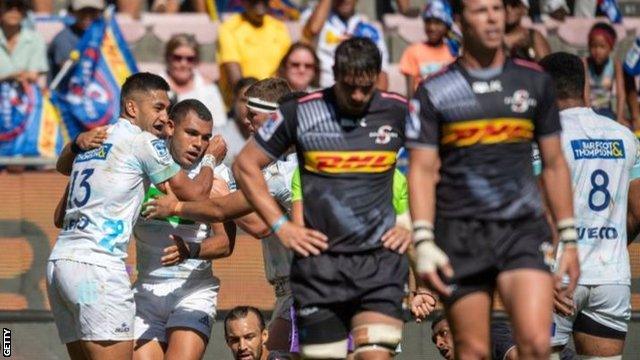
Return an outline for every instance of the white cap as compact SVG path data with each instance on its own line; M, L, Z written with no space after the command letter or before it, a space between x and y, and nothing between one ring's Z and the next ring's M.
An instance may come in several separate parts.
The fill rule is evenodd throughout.
M71 7L73 11L77 11L84 8L92 8L96 9L101 10L105 8L105 1L103 0L72 0L71 3Z

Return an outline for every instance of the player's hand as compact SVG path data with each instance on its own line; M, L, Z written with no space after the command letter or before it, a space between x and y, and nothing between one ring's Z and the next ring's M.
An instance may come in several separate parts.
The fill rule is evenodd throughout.
M558 292L560 297L564 297L574 293L580 273L580 267L577 246L573 244L570 246L565 246L559 261L558 269L554 275L555 281L555 288ZM569 283L565 288L563 285L562 280L565 274L569 276Z
M214 135L209 142L206 152L206 154L210 154L214 156L218 165L225 159L228 150L227 145L225 141L221 135Z
M221 197L230 194L230 191L226 182L225 181L218 178L214 178L212 185L210 196L211 194L211 197Z
M276 234L285 247L291 249L301 256L306 257L313 255L319 255L321 251L325 251L328 247L327 236L317 231L300 226L290 221L286 221L280 228Z
M434 295L425 289L420 289L411 299L411 312L414 316L416 318L416 322L420 322L426 318L435 308L437 301Z
M440 294L446 296L450 296L452 292L451 288L444 284L438 272L439 269L447 278L451 278L454 274L447 255L439 248L435 244L433 240L428 240L420 242L416 246L416 269L420 277L426 285Z
M94 149L99 147L103 144L107 137L107 130L106 126L101 126L82 133L78 135L75 141L79 148L83 151Z
M411 243L412 239L412 233L407 229L401 226L395 226L388 230L382 237L382 245L386 248L399 253L404 254Z
M161 258L161 264L164 266L170 266L175 265L189 258L190 251L187 244L180 236L176 235L170 235L169 237L173 240L175 244L167 247L163 249L164 254Z
M160 219L176 215L176 211L178 207L179 203L178 199L172 191L170 186L168 182L165 185L167 194L164 196L159 196L143 204L142 216L147 219L156 218Z
M576 309L574 303L572 294L561 295L557 289L554 289L554 311L559 314L563 316L570 316L574 315Z

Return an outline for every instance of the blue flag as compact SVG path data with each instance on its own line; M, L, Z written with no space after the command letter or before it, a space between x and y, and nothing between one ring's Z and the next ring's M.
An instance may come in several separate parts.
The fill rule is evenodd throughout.
M54 91L52 99L59 109L69 134L69 138L74 138L81 132L100 126L116 122L120 112L120 88L128 76L138 72L137 65L122 35L114 16L108 14L102 18L95 21L85 32L72 56L77 58L76 62Z
M58 156L64 143L60 129L61 119L46 95L34 84L21 83L16 81L2 81L0 85L0 156L32 156L53 157Z

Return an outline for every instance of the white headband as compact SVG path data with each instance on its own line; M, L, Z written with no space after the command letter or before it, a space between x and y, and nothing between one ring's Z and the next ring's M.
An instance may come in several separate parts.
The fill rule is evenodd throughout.
M265 101L260 99L256 97L248 97L247 107L250 109L257 112L266 113L273 113L277 111L279 106L277 103Z

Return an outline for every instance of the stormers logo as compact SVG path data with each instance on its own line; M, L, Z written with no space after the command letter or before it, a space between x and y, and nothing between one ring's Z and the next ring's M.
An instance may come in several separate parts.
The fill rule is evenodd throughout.
M377 173L384 172L392 168L396 161L396 153L392 151L312 151L304 153L305 161L305 168L310 171L317 173Z
M496 118L498 119L476 120L444 124L443 127L442 145L451 145L457 147L469 146L479 144L489 144L519 142L532 139L534 127L532 121L527 119L507 118Z

